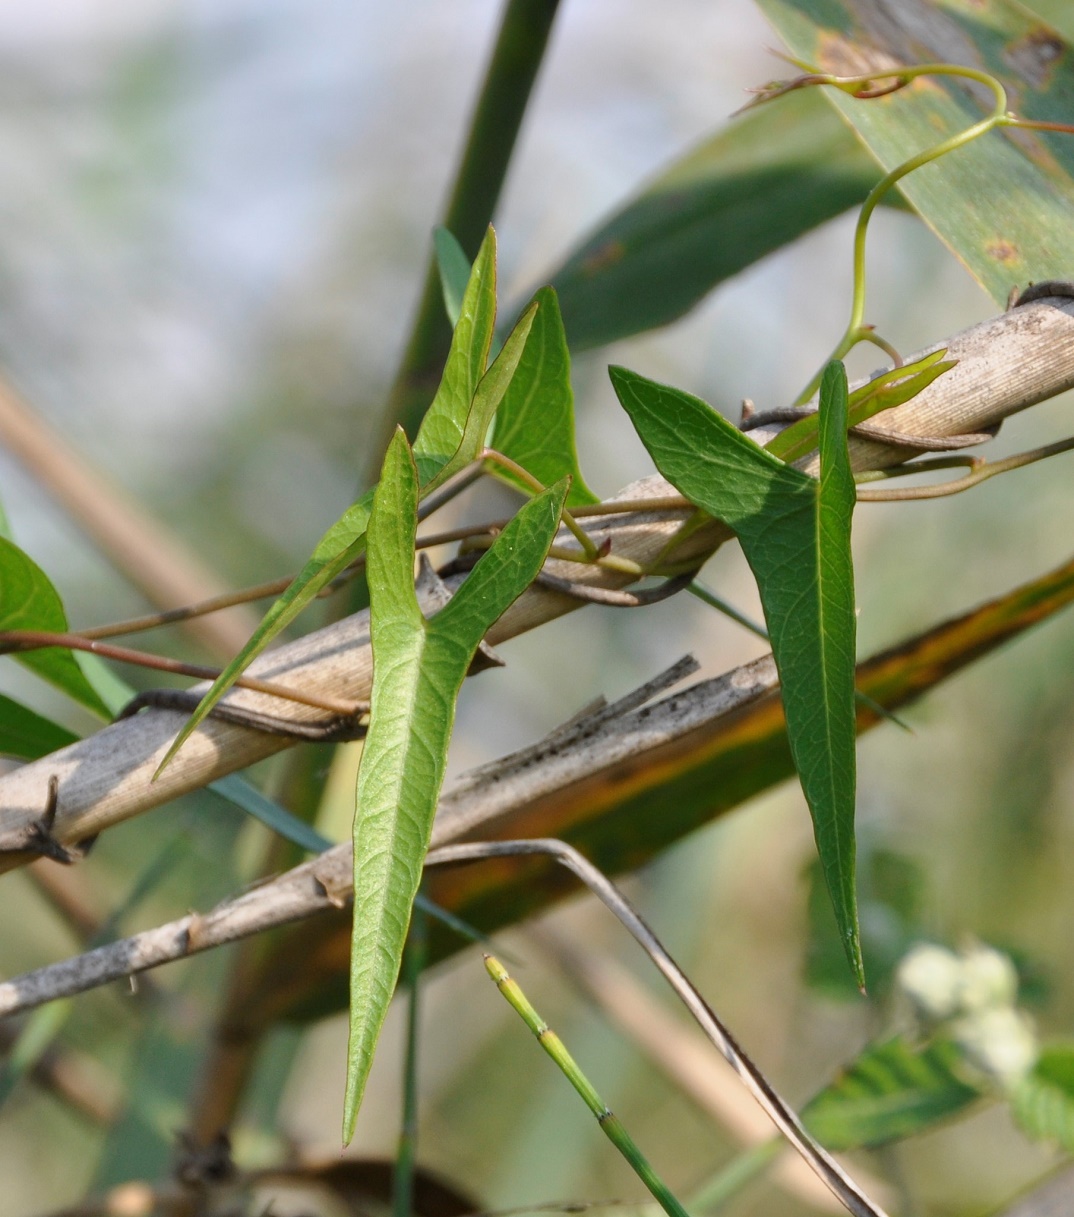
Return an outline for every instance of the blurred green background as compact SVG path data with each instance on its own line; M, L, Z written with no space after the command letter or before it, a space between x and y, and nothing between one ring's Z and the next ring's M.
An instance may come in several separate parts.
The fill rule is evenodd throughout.
M335 0L154 0L134 6L94 0L7 0L0 23L0 361L4 374L91 463L140 501L234 586L291 571L355 493L371 431L391 380L500 8L487 0L346 5ZM906 714L914 735L885 725L860 744L861 841L908 857L920 870L919 936L957 944L976 937L1013 950L1036 980L1042 1032L1069 1033L1074 1015L1071 934L1074 845L1071 669L1074 623L1062 617L951 682ZM573 2L563 5L497 217L503 301L520 302L607 213L743 103L743 90L783 71L765 50L776 38L746 0ZM883 1009L815 994L805 983L810 824L798 789L788 784L679 846L632 881L629 890L751 1053L791 1098L802 1101L885 1022ZM420 1158L493 1208L588 1198L640 1199L638 1186L467 953L440 969L424 990ZM118 1119L109 1130L22 1081L0 1109L0 1162L10 1214L21 1217L165 1167L227 958L203 958L156 975L136 999L119 989L78 999L62 1033ZM731 281L675 326L577 357L578 448L590 485L604 496L650 470L603 371L613 361L694 392L736 419L743 396L765 409L789 402L836 341L849 308L851 224L846 215ZM1062 458L949 500L861 508L854 524L863 656L1068 558L1069 474ZM590 609L508 645L508 668L464 688L452 758L453 773L532 741L602 692L614 698L691 650L710 676L761 651L748 635L685 596L639 613ZM736 1139L677 1092L581 998L526 930L504 937L519 978L671 1184L686 1193L734 1154ZM103 911L115 908L162 850L171 860L166 877L122 923L129 931L214 902L249 879L261 832L208 794L112 831L73 879ZM343 1017L278 1036L234 1141L243 1165L273 1162L289 1147L330 1158L338 1154L345 1037ZM882 211L869 240L869 318L906 353L995 313L994 305L911 215ZM864 1163L902 1180L923 1214L987 1212L1054 1161L993 1109ZM0 494L16 538L55 579L76 626L129 615L146 607L16 462L0 450ZM8 975L72 952L73 943L23 875L7 875L0 967ZM351 1154L391 1155L398 1125L401 1025L394 1010ZM579 900L550 919L575 942L625 962L652 989L642 962L605 915ZM1058 399L1007 423L994 451L1017 451L1062 435L1070 400ZM709 565L705 581L755 617L759 608L740 554L726 550ZM83 728L48 692L5 664L0 689ZM807 1204L765 1183L738 1200L735 1212L808 1212ZM345 832L338 806L323 826ZM278 766L254 775L272 789Z

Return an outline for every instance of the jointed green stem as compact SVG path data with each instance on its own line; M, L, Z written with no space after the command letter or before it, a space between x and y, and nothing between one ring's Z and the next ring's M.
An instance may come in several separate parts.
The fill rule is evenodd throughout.
M669 1217L688 1217L686 1211L655 1172L616 1116L610 1111L569 1053L559 1036L551 1029L529 1002L520 988L495 957L485 954L485 968L502 994L523 1019L545 1051L556 1063L597 1119L601 1128L627 1161Z

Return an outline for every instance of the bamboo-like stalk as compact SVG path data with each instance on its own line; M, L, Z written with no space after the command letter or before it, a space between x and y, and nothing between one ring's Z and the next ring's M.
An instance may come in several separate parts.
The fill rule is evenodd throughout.
M495 209L558 8L559 0L509 0L471 121L469 132L442 223L459 241L468 258L474 258ZM450 345L451 331L444 309L436 255L431 253L426 267L421 296L395 380L369 448L371 463L366 472L367 483L375 482L383 453L396 426L401 424L412 438L433 396Z

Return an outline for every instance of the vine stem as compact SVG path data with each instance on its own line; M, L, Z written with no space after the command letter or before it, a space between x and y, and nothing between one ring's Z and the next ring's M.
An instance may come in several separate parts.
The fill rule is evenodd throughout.
M1006 92L999 80L983 71L959 65L930 63L852 77L813 73L808 80L809 85L830 85L850 94L862 96L861 91L877 80L892 79L902 85L923 76L950 76L975 81L989 89L995 100L992 113L969 127L915 154L887 173L868 194L860 210L855 230L853 246L853 280L851 314L846 330L827 361L841 359L859 342L869 341L892 354L891 349L864 324L866 281L866 239L869 222L884 195L906 176L925 165L969 143L1001 125L1023 125L1008 113ZM801 406L818 391L823 368L811 380L793 404Z
M536 494L542 493L546 488L539 480L511 458L494 449L486 448L482 451L482 459L498 466L521 482ZM578 542L588 560L593 561L598 558L599 548L578 524L568 510L564 508L561 514L562 521Z

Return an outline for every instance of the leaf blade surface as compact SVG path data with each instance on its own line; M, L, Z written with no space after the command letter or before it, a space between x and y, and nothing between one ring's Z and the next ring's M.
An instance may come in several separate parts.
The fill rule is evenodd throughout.
M660 472L689 500L734 530L757 581L781 684L792 752L813 821L817 844L849 961L861 985L863 972L854 895L854 607L849 535L854 489L846 448L846 380L840 364L826 369L821 406L822 474L819 482L788 466L758 446L700 400L620 368L610 369L614 388Z
M568 486L563 481L526 504L506 527L448 604L428 622L421 614L414 587L413 564L418 495L417 470L404 435L398 431L389 448L371 514L367 571L371 598L370 619L374 677L370 723L359 771L354 836L354 923L351 952L351 1018L343 1139L350 1140L379 1033L398 975L412 904L416 896L444 771L458 693L477 647L489 627L537 575L555 533Z

